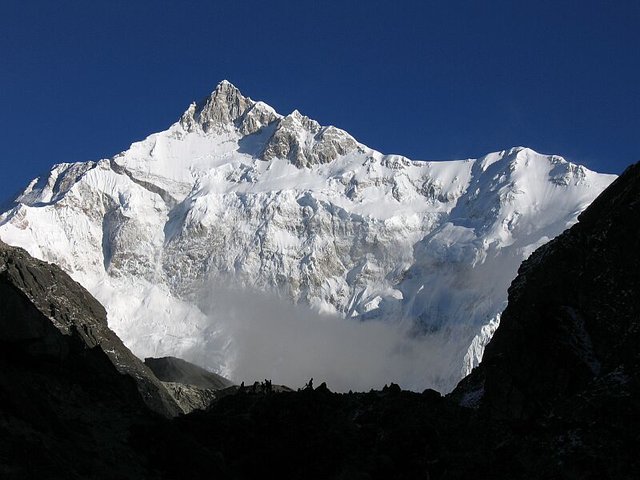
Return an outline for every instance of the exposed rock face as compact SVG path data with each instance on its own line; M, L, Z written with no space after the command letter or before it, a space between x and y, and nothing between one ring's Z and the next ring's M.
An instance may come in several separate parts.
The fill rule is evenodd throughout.
M299 168L309 168L315 165L328 163L357 149L357 142L344 131L331 126L323 127L317 122L301 114L296 110L280 121L260 156L262 160L268 161L278 158L286 158Z
M509 302L497 331L486 350L482 365L456 390L468 396L478 392L477 403L484 408L490 408L497 415L526 418L549 408L557 398L577 395L595 382L601 383L608 378L616 382L636 383L640 358L640 247L640 163L626 170L579 218L579 222L570 229L532 254L520 267L518 276L509 288Z
M144 456L132 453L131 434L137 428L146 429L163 418L152 411L168 416L177 414L179 410L160 382L126 349L115 335L107 329L104 308L83 288L74 282L56 266L33 259L21 249L9 247L0 241L0 479L18 479L153 478Z
M231 381L223 377L184 360L174 357L164 357L162 358L146 358L144 362L153 372L157 378L164 382L174 382L208 389L217 390L223 389L233 385Z
M162 382L165 387L180 407L184 413L189 413L195 410L206 410L218 397L217 390L199 387L187 384L172 382Z
M231 381L223 377L184 360L173 357L165 357L161 358L146 358L144 362L162 382L185 413L198 409L203 410L210 406L213 401L220 397L218 392L234 385Z
M22 249L8 246L0 241L0 297L2 301L0 312L0 341L10 350L19 350L21 354L38 358L48 358L52 361L65 361L78 346L85 349L100 349L118 371L131 377L135 382L143 400L151 409L165 416L174 416L181 412L167 391L148 368L124 346L120 340L107 326L106 312L100 303L58 267L32 258Z
M249 98L242 95L238 89L227 81L223 81L217 87L212 94L197 104L192 104L181 118L180 122L187 132L199 129L205 133L224 130L235 127L244 135L256 133L262 128L276 121L279 117L272 108L261 102L255 102Z
M512 428L504 435L503 450L543 478L550 478L562 473L563 478L634 478L640 470L636 453L640 448L637 426L640 419L640 212L640 162L628 168L579 218L579 222L554 240L538 249L521 267L509 290L509 302L496 333L487 347L482 364L458 385L450 397L464 405L474 407L482 421L525 428L526 436Z

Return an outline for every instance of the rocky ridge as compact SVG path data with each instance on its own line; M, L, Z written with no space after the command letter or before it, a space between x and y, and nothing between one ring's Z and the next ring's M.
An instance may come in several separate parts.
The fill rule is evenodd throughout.
M626 389L637 390L640 351L637 347L640 333L640 301L637 294L640 289L640 231L637 220L640 216L640 163L627 169L580 217L577 224L536 251L521 265L518 275L509 288L509 302L499 327L487 348L482 364L458 386L454 394L464 404L492 411L492 415L513 418L527 418L547 411L557 398L575 398L576 402L591 395L594 389L616 396Z
M0 241L0 288L2 292L3 307L0 313L0 340L9 351L19 350L22 354L48 358L63 362L79 344L84 349L90 350L99 349L118 371L134 380L142 399L152 411L170 417L182 413L163 386L146 366L126 348L119 338L108 328L105 309L85 289L75 282L58 267L32 258L22 249L10 247Z

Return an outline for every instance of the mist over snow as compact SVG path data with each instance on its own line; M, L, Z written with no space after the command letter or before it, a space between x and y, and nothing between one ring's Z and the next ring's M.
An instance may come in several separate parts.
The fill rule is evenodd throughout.
M138 357L179 356L241 382L265 379L300 387L312 376L336 389L365 389L393 381L412 389L434 388L448 392L479 363L507 301L507 289L523 259L537 247L575 223L580 212L616 177L597 173L558 157L518 146L472 159L430 162L381 153L362 144L344 130L320 124L296 110L283 116L264 102L252 100L225 80L206 99L188 106L180 118L165 131L155 133L110 159L54 165L51 171L33 180L0 217L0 236L7 244L21 246L37 258L58 264L106 306L109 325ZM202 296L197 294L210 278L213 282ZM334 312L336 318L315 314L310 311ZM280 292L273 296L244 288ZM229 289L228 277L243 290Z
M397 383L406 389L421 391L426 388L437 388L443 386L437 372L442 372L455 350L448 351L441 334L418 335L412 334L412 322L400 320L393 322L375 320L361 321L328 314L318 313L305 306L292 304L274 292L266 292L213 282L200 290L197 302L210 321L209 328L217 332L220 338L226 339L226 373L234 382L250 384L257 380L271 379L275 383L297 388L304 386L311 377L316 385L324 381L335 391L362 391L381 387L391 382ZM208 352L205 345L199 345L185 352L185 357L197 362L201 358L209 358L217 352Z

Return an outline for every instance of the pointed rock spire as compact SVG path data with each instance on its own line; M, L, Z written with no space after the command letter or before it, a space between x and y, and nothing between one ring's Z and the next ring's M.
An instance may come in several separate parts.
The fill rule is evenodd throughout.
M253 133L265 125L277 119L278 115L270 107L260 102L256 103L250 98L243 95L240 90L227 80L222 80L208 97L197 103L193 103L182 116L181 123L189 132L198 126L204 131L208 132L215 129L222 130L236 128L244 135Z
M240 91L228 81L224 80L217 85L217 86L210 96L196 106L195 112L195 118L205 131L217 126L233 125L236 120L246 111L255 104L250 98L244 97Z
M192 103L179 121L186 131L218 132L235 131L241 135L250 135L259 131L269 125L273 125L273 132L259 155L262 160L277 158L287 159L300 168L331 162L339 156L347 154L357 148L357 142L346 132L331 126L325 127L296 110L284 117L278 114L269 106L262 102L254 102L251 98L243 96L239 89L226 80L222 80L210 95L199 103Z

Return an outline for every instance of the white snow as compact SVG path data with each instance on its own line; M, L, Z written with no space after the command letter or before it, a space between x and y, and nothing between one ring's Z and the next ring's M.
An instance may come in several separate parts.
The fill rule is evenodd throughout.
M508 286L522 260L540 245L566 229L615 176L598 174L554 156L519 147L468 160L422 162L374 151L333 126L325 128L296 111L284 118L266 104L246 98L226 82L204 103L191 105L178 123L135 144L112 159L54 166L49 175L32 181L10 210L0 216L0 237L9 244L22 246L36 257L57 263L90 290L107 308L111 327L138 356L183 355L211 369L235 378L239 373L231 352L232 334L200 311L202 286L214 281L277 292L286 299L346 318L385 320L392 323L416 322L421 332L437 333L443 357L437 364L423 366L430 374L409 383L417 388L435 387L445 391L477 364L504 308Z

